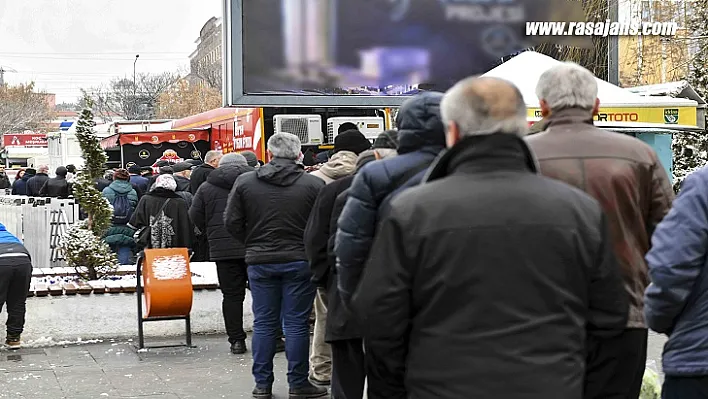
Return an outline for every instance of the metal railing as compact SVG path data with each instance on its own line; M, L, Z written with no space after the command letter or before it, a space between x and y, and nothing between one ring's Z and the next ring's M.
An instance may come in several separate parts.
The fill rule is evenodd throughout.
M6 195L0 191L0 222L4 224L9 232L21 239L32 257L33 265L40 268L57 267L66 267L63 254L59 246L60 239L69 227L79 220L79 207L74 199L63 199Z

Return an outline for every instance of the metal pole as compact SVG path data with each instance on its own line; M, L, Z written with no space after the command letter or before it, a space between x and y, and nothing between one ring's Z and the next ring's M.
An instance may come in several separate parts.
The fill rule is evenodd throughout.
M137 104L136 91L137 87L136 74L136 64L138 60L139 56L139 54L138 53L135 57L134 64L134 69L133 84L134 82L133 91L133 105L135 114L137 117Z
M608 81L613 84L619 86L619 36L608 36ZM608 19L612 22L617 22L619 18L619 0L608 0Z

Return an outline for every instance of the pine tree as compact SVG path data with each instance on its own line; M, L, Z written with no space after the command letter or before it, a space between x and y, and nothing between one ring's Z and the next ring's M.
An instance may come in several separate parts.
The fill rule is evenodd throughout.
M708 60L708 47L705 42L705 38L708 34L708 19L704 16L708 14L708 0L695 0L690 3L692 10L687 22L688 29L692 37L697 37L697 52L691 55L690 73L688 77L689 82L701 97L708 98L708 72L706 68L706 60ZM674 191L678 192L683 181L691 173L705 166L708 161L708 140L707 131L691 134L685 133L675 133L672 144L673 158L674 158L673 167Z
M101 147L94 129L95 124L90 99L86 98L87 107L83 109L77 123L76 134L81 149L85 164L73 187L74 197L88 216L87 220L75 224L62 239L62 246L65 252L67 261L71 266L76 268L77 272L89 280L94 280L104 276L116 267L118 262L115 255L101 238L111 223L112 209L109 203L98 190L95 184L95 180L102 176L107 157Z

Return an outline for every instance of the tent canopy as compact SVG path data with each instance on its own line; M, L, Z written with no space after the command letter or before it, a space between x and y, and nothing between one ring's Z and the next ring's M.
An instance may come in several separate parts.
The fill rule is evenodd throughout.
M528 107L539 108L539 102L535 92L537 83L543 73L561 62L543 54L531 51L527 51L520 54L506 62L487 72L482 76L502 78L515 84L521 92ZM648 97L637 94L597 78L598 87L598 96L602 107L697 107L697 102L692 100L667 97Z

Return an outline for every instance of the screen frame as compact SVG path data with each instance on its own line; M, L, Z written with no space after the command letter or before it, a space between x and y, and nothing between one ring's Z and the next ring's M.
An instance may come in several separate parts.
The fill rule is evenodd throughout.
M348 107L371 108L397 107L413 96L330 95L303 95L299 94L287 95L278 94L274 95L249 95L244 92L243 59L243 0L224 0L223 28L223 57L224 61L223 98L224 106L275 107Z

